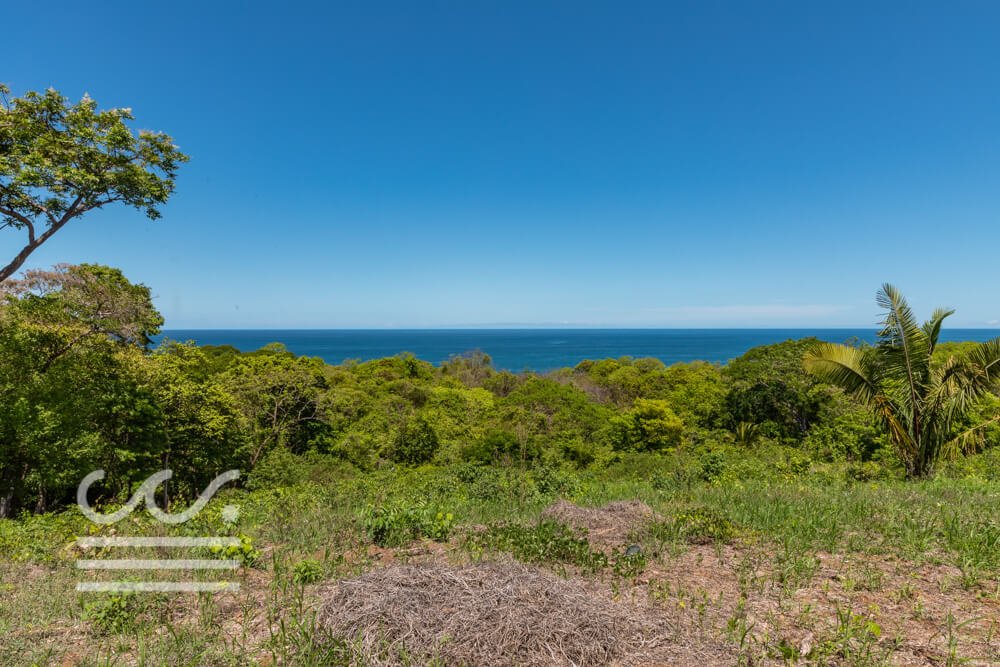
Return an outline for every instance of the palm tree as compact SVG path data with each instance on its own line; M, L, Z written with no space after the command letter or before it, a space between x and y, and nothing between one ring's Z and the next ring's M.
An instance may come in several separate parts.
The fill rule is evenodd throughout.
M995 389L1000 383L1000 337L978 345L962 358L933 359L943 321L955 311L938 308L923 326L918 325L907 302L895 287L885 283L877 294L877 304L887 312L875 346L854 347L827 343L820 344L806 355L804 362L807 370L826 382L839 386L870 409L883 424L905 467L908 477L922 477L929 474L940 457L953 454L981 441L985 427L999 420L1000 415L967 428L958 426L977 400Z

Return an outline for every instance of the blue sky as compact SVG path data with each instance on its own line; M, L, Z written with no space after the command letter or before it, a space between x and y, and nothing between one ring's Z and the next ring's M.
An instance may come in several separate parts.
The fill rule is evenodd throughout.
M103 106L132 106L139 126L169 132L190 156L162 220L151 224L133 210L110 210L73 223L30 259L30 266L86 261L121 266L130 278L151 285L169 327L415 327L469 325L766 326L855 326L875 322L874 292L887 279L902 288L921 315L942 304L959 308L952 326L991 326L1000 321L1000 275L995 260L1000 234L1000 85L1000 4L989 2L415 2L201 2L153 2L13 4L4 7L5 53L1 77L16 93L53 86L75 99L87 91ZM11 256L19 238L3 232L0 252Z

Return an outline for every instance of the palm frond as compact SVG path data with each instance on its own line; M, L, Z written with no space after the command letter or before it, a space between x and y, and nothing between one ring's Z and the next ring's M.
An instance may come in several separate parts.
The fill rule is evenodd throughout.
M860 401L874 407L875 396L878 392L876 379L874 375L871 361L870 350L861 349L840 344L820 343L806 353L803 362L806 370L823 381L840 387Z
M924 324L922 328L928 340L929 353L933 354L938 342L939 337L943 321L955 312L953 309L937 308L934 312L929 320Z
M970 353L968 358L970 363L974 364L981 369L985 377L985 381L991 385L996 385L1000 384L1000 336L980 344Z
M974 452L982 446L985 440L985 432L988 427L1000 422L1000 414L972 427L966 429L956 435L942 445L941 455L952 458L963 453L970 453Z
M986 394L1000 386L1000 338L977 345L964 361L950 357L941 368L932 374L932 380L927 392L927 402L935 408L944 410L948 419L971 408L974 403Z
M898 289L886 282L877 295L877 304L886 311L883 329L880 333L880 357L884 371L888 375L905 379L907 386L907 399L910 411L917 415L917 424L919 420L921 386L925 383L930 366L930 351L927 336L918 324L909 305Z

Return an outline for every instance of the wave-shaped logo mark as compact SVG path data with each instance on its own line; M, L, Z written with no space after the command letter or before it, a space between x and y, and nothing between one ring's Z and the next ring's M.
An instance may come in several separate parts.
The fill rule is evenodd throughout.
M113 524L131 515L141 503L145 502L148 513L163 524L182 524L198 514L224 484L239 478L239 470L230 470L214 478L189 508L182 512L174 514L165 512L156 505L155 493L160 484L172 477L172 470L166 469L149 476L121 509L109 514L95 512L86 499L91 485L105 477L105 470L94 471L83 479L78 487L77 503L82 513L92 522L103 525ZM196 559L96 559L77 561L77 568L84 570L215 570L236 569L240 563L236 560ZM189 537L116 537L80 537L76 543L82 548L105 547L240 547L240 538L221 536ZM162 581L144 582L102 581L77 583L77 591L121 592L129 591L182 592L217 592L239 590L239 583L193 581L179 582ZM223 520L229 523L235 522L238 512L238 507L228 505L222 510Z
M97 470L86 476L79 485L77 495L77 503L84 515L94 523L106 525L118 522L130 515L142 500L145 500L147 511L160 522L170 524L178 524L186 522L198 514L224 484L239 478L240 474L239 470L230 470L214 478L189 508L180 514L171 514L164 512L156 505L155 492L159 485L173 476L173 470L165 469L153 474L144 481L126 504L116 512L106 515L95 512L88 503L87 493L94 482L105 478L105 470Z

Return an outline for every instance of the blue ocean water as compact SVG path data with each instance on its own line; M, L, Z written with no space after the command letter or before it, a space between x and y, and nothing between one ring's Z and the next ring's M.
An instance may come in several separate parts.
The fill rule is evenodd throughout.
M752 347L810 336L834 342L846 342L854 339L874 341L875 329L464 329L449 330L166 330L161 338L183 341L190 340L202 345L231 345L243 351L251 351L273 342L280 342L295 354L319 357L333 365L349 359L367 360L409 352L424 360L437 364L454 355L479 349L490 355L497 369L546 371L575 365L585 359L615 358L625 356L658 358L667 364L683 361L703 360L722 363L739 356ZM942 341L985 341L1000 334L1000 330L974 329L950 329L942 332Z

